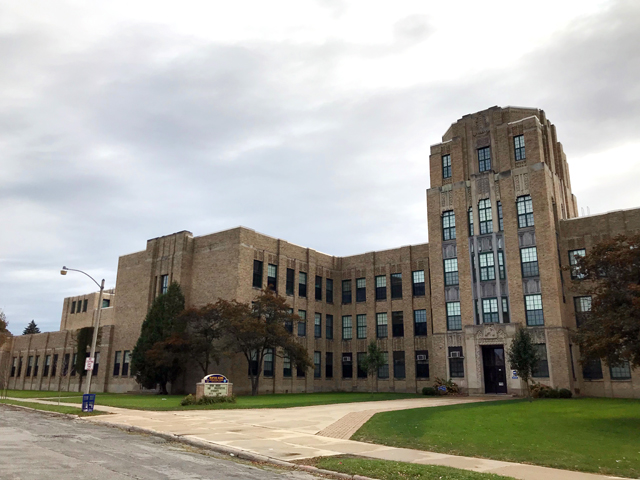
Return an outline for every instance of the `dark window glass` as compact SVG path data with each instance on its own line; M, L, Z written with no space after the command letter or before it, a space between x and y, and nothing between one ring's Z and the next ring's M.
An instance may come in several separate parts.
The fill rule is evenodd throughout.
M30 377L32 372L33 366L33 356L29 356L28 359L26 374L25 376L28 377Z
M258 260L254 260L253 271L253 287L258 288L262 288L263 265L263 262Z
M480 233L481 235L491 233L493 232L492 211L490 199L483 199L478 202Z
M442 156L442 178L444 179L451 178L452 174L451 167L451 156L448 154Z
M321 378L321 352L319 351L315 351L314 354L314 378Z
M455 215L453 210L443 212L441 220L442 224L443 241L452 240L456 238L455 221Z
M382 379L386 379L389 378L389 359L388 352L382 352L383 357L385 362L383 365L378 368L378 378Z
M462 330L461 315L460 302L446 302L447 322L447 330Z
M499 231L503 231L504 229L503 213L502 209L502 205L500 201L498 201L497 204L498 215L499 225Z
M342 339L345 340L351 340L352 338L352 317L350 316L343 316L342 319Z
M622 363L615 365L610 365L610 375L612 380L631 380L631 370L630 365L628 361L623 361Z
M98 370L100 359L100 352L95 352L95 359L93 368L92 375L95 376L98 374ZM89 355L89 353L87 353L87 358Z
M63 358L62 371L62 376L67 376L69 372L70 354L64 354Z
M351 280L343 280L342 283L342 303L345 304L350 304L352 301L352 297Z
M161 275L160 278L160 294L164 294L167 293L168 287L168 275ZM105 308L104 305L103 308Z
M365 302L366 300L366 279L364 278L360 278L356 279L356 301L359 302Z
M302 368L298 365L296 365L296 375L298 378L305 377L306 375L305 369Z
M473 236L474 234L474 226L473 211L472 207L469 207L468 212L468 218L469 232L469 236Z
M393 351L393 358L394 378L399 379L403 379L406 377L405 360L405 351Z
M538 295L529 295L525 296L525 305L527 325L530 326L539 326L544 325L544 319L542 306L541 295L537 294Z
M363 362L366 356L366 352L357 352L357 378L367 378L368 376L366 369L363 368Z
M270 289L275 292L277 291L277 266L272 264L268 264L267 273L267 287Z
M328 378L333 378L333 353L331 352L326 352L325 357L325 377Z
M500 279L504 280L506 278L505 267L504 256L504 252L500 250L498 252L499 274Z
M493 252L489 252L485 253L479 253L480 273L480 280L483 281L495 280L495 269L494 256Z
M514 136L514 145L515 157L516 161L520 161L525 159L525 150L524 135Z
M388 320L387 313L385 312L383 313L376 313L376 330L377 338L388 338Z
M23 361L23 357L20 357L19 359L18 366L17 377L19 377L21 376Z
M298 322L298 337L302 337L306 336L306 311L302 310L298 310L298 316L303 320Z
M43 372L43 377L47 377L49 374L50 368L51 356L50 355L46 355L45 358L45 362Z
M292 377L292 372L291 361L289 357L285 354L283 358L283 377Z
M517 205L518 224L519 228L534 226L534 221L532 204L532 200L530 195L525 195L517 198Z
M252 351L250 357L248 364L248 375L257 375L258 373L258 360L257 351Z
M342 378L353 378L352 353L342 353Z
M532 376L538 378L545 378L549 377L548 359L547 354L546 344L535 344L538 354L539 360L536 366L532 371Z
M602 379L603 377L602 367L600 359L591 359L583 362L583 378L586 380L595 380Z
M392 313L392 333L393 337L404 337L403 311L396 311Z
M326 302L329 303L333 303L333 281L334 280L326 278Z
M445 282L445 286L458 285L459 281L458 272L458 262L456 257L452 259L445 259L444 262Z
M75 376L77 372L76 371L77 355L79 354L75 353L74 353L72 357L71 370L70 376Z
M357 338L360 339L366 339L367 337L367 325L366 314L359 314L356 316L357 322Z
M320 276L316 276L315 279L315 300L320 301L322 301L322 277Z
M424 270L420 270L412 272L413 294L415 296L425 296L425 279Z
M314 338L321 338L322 327L321 314L319 313L315 313L314 324Z
M123 354L123 360L122 371L121 376L128 376L129 374L129 368L131 361L131 351L124 351Z
M464 360L462 352L462 347L448 347L449 355L449 361L450 377L455 378L460 378L464 377Z
M375 276L375 294L376 300L385 300L387 297L387 290L386 275L380 276Z
M503 322L506 323L510 323L509 311L508 304L508 298L506 297L502 297Z
M426 310L423 309L419 310L414 310L414 336L422 336L427 335L427 319Z
M586 255L586 249L579 249L575 250L569 250L569 261L571 269L571 279L584 279L584 274L580 272L579 268L577 264L577 259Z
M330 340L333 339L333 315L331 315L327 314L325 318L326 324L326 339Z
M491 160L490 147L485 147L477 150L479 166L479 172L483 172L491 170Z
M53 377L57 376L56 375L58 360L58 354L54 354L53 356L53 360L51 372L51 376Z
M576 326L579 327L585 321L586 321L591 311L591 304L592 300L591 296L583 296L579 297L574 297L574 304L576 320Z
M263 375L266 377L273 377L274 373L274 352L272 348L265 349L263 364L264 362L263 369Z
M121 356L122 352L120 351L116 351L114 361L113 376L119 376L120 372L121 364Z
M416 378L429 378L429 359L427 350L420 350L416 352Z
M82 310L83 312L87 312L88 304L88 299L84 299L83 304Z
M35 364L33 374L34 377L38 377L39 363L40 356L38 355L39 356L35 356Z
M307 295L307 273L303 272L299 272L299 291L298 295L301 297L306 297Z
M295 273L294 269L291 269L287 268L286 275L286 295L294 295L294 285Z
M532 277L539 276L539 271L537 253L537 247L528 247L526 248L521 248L520 251L521 256L522 276L526 278L527 277Z
M13 357L12 360L12 364L10 373L10 377L14 377L16 373L17 365L17 357Z
M71 307L70 313L73 314L75 313L76 303L76 301L73 301Z
M391 283L391 299L402 299L402 273L395 273L390 275Z
M482 299L483 311L483 323L498 323L499 321L498 299L495 298Z

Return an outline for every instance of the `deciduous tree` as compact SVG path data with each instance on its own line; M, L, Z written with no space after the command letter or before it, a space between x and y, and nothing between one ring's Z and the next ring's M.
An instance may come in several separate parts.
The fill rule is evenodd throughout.
M529 383L535 368L540 360L539 355L529 332L526 328L519 328L516 333L508 351L508 360L512 369L516 371L521 380L526 385L527 397L531 402L530 384Z
M210 366L214 361L218 363L220 350L217 340L221 337L222 321L224 313L224 306L220 301L215 304L209 304L200 308L189 308L182 313L179 320L184 323L185 341L186 347L185 349L187 358L195 362L201 369L204 375L210 374Z
M0 309L0 347L2 346L5 341L6 341L12 336L8 329L8 321L7 321L5 313Z

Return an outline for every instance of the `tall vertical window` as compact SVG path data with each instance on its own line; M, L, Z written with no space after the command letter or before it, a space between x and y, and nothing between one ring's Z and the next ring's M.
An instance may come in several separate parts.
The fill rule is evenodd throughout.
M326 339L330 340L333 339L333 315L327 314L325 317L325 319Z
M504 227L503 214L502 205L500 201L498 201L497 204L498 217L499 225L499 231L504 231Z
M482 299L483 311L483 323L498 323L499 321L498 302L497 298Z
M416 378L429 378L429 359L427 350L415 351L416 355L416 366L415 370L416 374Z
M525 295L525 307L527 326L537 326L544 325L544 321L542 303L541 297L540 293L535 295Z
M386 379L389 378L389 359L388 352L382 352L382 356L384 361L384 364L378 368L378 378L382 379Z
M534 226L534 220L533 213L532 200L530 195L525 195L517 198L516 207L517 205L518 224L519 228Z
M274 352L273 348L269 348L265 350L263 362L264 362L263 375L266 377L274 377Z
M321 378L321 352L319 351L315 351L314 354L314 378Z
M320 276L316 276L315 279L315 300L320 301L322 301L322 277Z
M356 301L359 302L365 302L366 300L366 279L364 278L360 278L356 279Z
M343 316L342 319L342 339L345 340L351 340L352 338L352 316L348 315L349 316Z
M357 362L357 378L367 378L368 374L367 370L364 367L364 363L367 353L365 352L357 352L357 358L356 356Z
M412 286L414 296L425 296L425 279L424 270L420 270L412 272Z
M360 339L366 339L367 337L367 325L366 314L358 314L357 317L357 338Z
M254 260L253 271L253 287L258 288L262 288L263 265L263 262L258 260Z
M75 312L76 305L76 301L73 301L71 305L70 312L70 314L74 314Z
M12 364L10 373L10 377L15 377L17 366L17 357L13 357L12 360Z
M481 253L479 256L480 270L480 280L482 281L495 280L495 271L494 256L493 252L489 252L485 253Z
M502 297L502 301L503 321L505 323L510 323L509 311L508 302L508 298L506 297Z
M258 374L258 355L256 350L250 352L250 355L248 365L248 375L250 376L254 375L254 376Z
M342 354L342 378L353 378L353 361L351 352L347 352Z
M516 161L525 160L525 150L524 135L513 136L514 141L514 145L515 157Z
M574 302L576 321L576 326L580 327L583 322L587 319L591 311L592 300L591 296L582 296L580 297L574 297Z
M333 378L333 352L326 352L325 355L325 378Z
M583 362L583 378L586 380L598 380L603 378L602 365L600 359L588 359Z
M402 299L402 273L394 273L390 275L391 285L391 299Z
M534 369L532 369L532 377L540 378L539 377L545 378L549 377L549 373L547 351L546 344L536 344L535 347L537 351L539 360Z
M293 317L289 317L284 320L284 327L286 331L292 334L293 332ZM289 308L291 309L288 309L288 313L293 316L293 309Z
M447 326L447 330L462 330L461 315L461 311L460 302L446 302Z
M74 353L72 357L71 368L70 376L75 376L77 372L76 371L77 355L79 354L75 353Z
M403 379L406 377L405 360L405 351L394 351L393 356L394 378L399 379Z
M587 254L585 249L579 249L575 250L569 250L569 261L571 269L571 279L580 279L584 278L584 274L580 272L578 265L578 258L583 257Z
M84 299L83 302L82 312L87 312L88 304L88 299Z
M423 336L427 335L427 317L425 308L418 310L414 310L414 336Z
M449 361L450 377L455 378L460 378L464 377L464 360L463 356L462 347L448 347L449 357Z
M267 287L273 291L277 291L277 266L272 264L268 264L267 273Z
M387 297L387 292L386 275L375 276L375 294L376 300L385 300Z
M305 369L300 366L302 365L297 364L296 367L296 377L301 378L302 378L306 376L306 372Z
M300 317L301 321L298 322L298 337L302 337L306 336L306 311L304 310L298 310L298 316Z
M121 351L116 351L115 354L113 376L118 376L120 375L121 363Z
M53 357L53 361L51 371L51 377L55 377L56 375L57 366L58 362L58 354L54 354Z
M534 277L539 275L539 271L537 253L537 247L528 247L526 248L521 248L520 250L522 271L522 277Z
M376 332L377 338L388 338L388 321L387 312L381 313L376 313Z
M456 257L452 259L445 259L444 262L445 282L445 286L458 285L459 281L458 272L458 261Z
M40 356L36 354L35 358L35 362L33 376L36 377L38 376L39 365L40 361L39 363Z
M630 365L628 361L624 361L620 363L615 365L610 365L610 375L612 380L631 380L631 372Z
M307 273L303 272L299 272L299 291L298 295L301 297L306 297L307 295Z
M95 357L92 375L95 376L98 374L98 369L100 361L100 352L95 352ZM89 355L89 353L87 353L87 358Z
M480 227L480 234L487 234L493 232L492 215L492 211L490 199L481 199L478 204Z
M18 366L17 377L19 377L21 376L23 361L23 357L19 357Z
M448 154L442 156L442 178L444 179L451 178L452 174L451 167L451 156Z
M479 172L483 172L491 170L491 160L490 147L485 147L477 150L479 166Z
M168 275L165 274L160 276L160 294L166 294L168 289ZM78 308L78 313L80 310L80 303L79 301Z
M47 377L49 374L51 358L51 355L46 355L45 358L44 368L43 371L43 377Z
M403 311L396 311L392 313L392 333L393 337L404 337L404 330Z
M294 269L287 268L286 275L286 295L289 295L293 296L294 294L294 285L295 273Z
M129 374L129 369L131 361L131 351L124 351L123 354L123 362L121 375L124 376L128 376Z
M501 249L497 252L498 254L499 275L499 279L503 280L506 278L505 269L504 253Z
M468 218L469 232L469 236L473 236L474 234L474 227L473 208L469 206L468 213Z
M351 280L343 280L342 283L342 303L345 304L350 304L352 301L352 289Z
M455 215L453 210L443 212L442 218L442 222L443 240L452 240L456 238L455 221Z
M28 356L28 360L26 373L25 377L30 377L32 372L33 366L33 356Z
M322 327L321 314L322 313L315 313L314 324L314 338L321 338Z
M283 364L283 377L287 378L288 377L292 377L292 370L291 361L290 357L285 354L284 353Z
M333 303L333 280L328 278L326 280L326 302L329 303Z

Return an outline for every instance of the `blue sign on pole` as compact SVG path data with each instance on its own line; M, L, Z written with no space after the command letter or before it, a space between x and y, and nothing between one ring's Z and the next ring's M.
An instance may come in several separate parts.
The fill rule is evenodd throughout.
M94 394L84 394L83 396L82 409L83 412L93 412L95 403L95 399L96 395Z

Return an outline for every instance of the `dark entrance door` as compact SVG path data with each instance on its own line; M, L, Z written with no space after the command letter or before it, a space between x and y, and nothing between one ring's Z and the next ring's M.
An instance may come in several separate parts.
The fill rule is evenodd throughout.
M502 345L498 346L483 346L483 359L484 371L485 393L490 394L507 393L506 380L505 357L504 347Z

